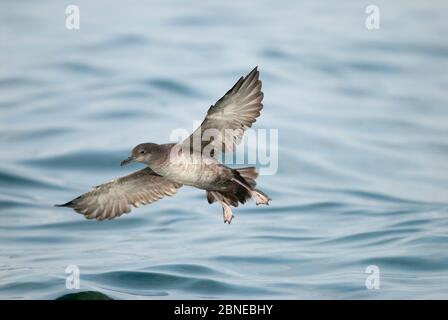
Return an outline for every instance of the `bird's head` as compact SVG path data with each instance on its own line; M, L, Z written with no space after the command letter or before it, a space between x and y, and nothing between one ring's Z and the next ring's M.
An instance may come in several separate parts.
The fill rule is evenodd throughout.
M158 144L150 143L142 143L133 148L131 155L126 159L121 162L121 166L123 166L133 161L141 162L142 163L149 164L155 152L159 149L159 145Z

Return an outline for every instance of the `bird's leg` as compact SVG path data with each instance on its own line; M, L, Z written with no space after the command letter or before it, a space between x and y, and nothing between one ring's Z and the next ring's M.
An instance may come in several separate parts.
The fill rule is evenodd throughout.
M223 210L224 223L226 223L230 224L233 218L233 214L230 206L224 202L220 202L222 206Z
M214 197L221 205L223 209L224 224L225 223L226 223L230 224L233 218L233 214L230 206L224 201L222 196L218 192L214 192L212 191L211 193Z
M252 189L240 181L234 178L231 179L231 180L238 183L250 192L252 198L255 200L256 204L256 205L263 204L269 205L269 201L271 200L268 196L259 190L255 189Z

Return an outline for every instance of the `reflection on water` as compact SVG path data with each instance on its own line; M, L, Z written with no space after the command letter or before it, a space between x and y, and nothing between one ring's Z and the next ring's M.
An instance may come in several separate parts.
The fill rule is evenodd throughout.
M7 2L2 12L0 98L0 298L114 298L447 298L448 182L448 96L448 51L443 2L420 3L376 1L381 10L381 30L369 31L364 27L364 4L347 1L334 3L310 1L281 3L268 0L246 3L187 4L180 1L159 2L154 4L80 1L81 30L66 31L63 19L65 4L54 2ZM235 210L236 218L230 226L223 225L220 206L207 204L203 192L185 187L178 195L141 208L116 220L103 222L87 221L73 212L52 207L100 183L135 170L140 166L121 168L119 163L135 144L146 141L166 142L173 128L191 129L193 121L201 120L208 107L240 77L257 64L264 84L265 107L256 127L279 129L279 169L276 175L259 177L260 187L274 199L268 209L250 204ZM65 287L65 267L75 264L81 269L81 291L90 291L73 297ZM381 290L366 290L364 272L369 265L381 268Z

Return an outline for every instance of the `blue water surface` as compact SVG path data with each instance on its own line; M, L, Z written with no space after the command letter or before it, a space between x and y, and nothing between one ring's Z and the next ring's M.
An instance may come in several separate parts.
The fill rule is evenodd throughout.
M100 292L114 299L268 299L448 299L448 28L446 21L447 3L442 1L374 1L380 10L380 30L368 30L365 25L367 2L359 1L84 1L3 1L0 16L0 299L52 299L81 291ZM192 122L201 120L209 106L231 87L236 80L258 64L265 94L264 109L254 128L278 129L278 173L259 177L259 186L273 199L270 207L257 207L252 203L234 210L236 217L230 226L224 225L220 206L208 204L203 191L186 187L177 194L112 221L89 221L69 209L52 207L87 191L93 186L131 172L143 166L119 167L119 163L140 141L167 142L173 128L193 129ZM65 8L72 3L80 7L80 30L68 30L65 25ZM80 290L67 290L65 269L71 264L80 267ZM366 267L379 267L379 289L366 288Z

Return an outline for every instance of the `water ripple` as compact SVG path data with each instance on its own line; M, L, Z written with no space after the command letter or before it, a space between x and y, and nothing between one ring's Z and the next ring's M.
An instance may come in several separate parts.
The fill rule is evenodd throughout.
M166 290L168 291L173 290L192 293L196 295L201 295L211 297L215 295L221 296L231 294L232 292L245 293L253 295L267 294L269 291L263 289L231 284L221 281L199 277L174 275L158 272L126 271L117 271L105 273L84 275L87 279L116 290L121 288L126 289L132 288L138 290L153 291Z

